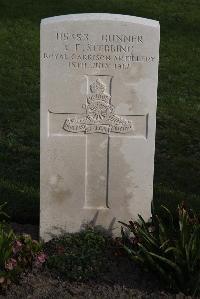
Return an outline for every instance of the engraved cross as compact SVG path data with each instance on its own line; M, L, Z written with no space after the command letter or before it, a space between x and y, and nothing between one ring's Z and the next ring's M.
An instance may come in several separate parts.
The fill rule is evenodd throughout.
M111 90L112 76L104 75L92 75L87 77L87 97L86 104L82 106L85 110L85 114L79 114L75 113L65 114L65 118L62 124L62 134L69 132L76 134L78 133L85 134L86 138L86 146L85 193L85 201L84 208L89 209L109 209L109 167L110 141L115 137L121 135L124 137L131 137L140 136L147 137L147 125L148 115L117 115L115 112L115 108L112 104L111 97ZM52 116L55 117L63 116L63 113L54 113L49 111Z

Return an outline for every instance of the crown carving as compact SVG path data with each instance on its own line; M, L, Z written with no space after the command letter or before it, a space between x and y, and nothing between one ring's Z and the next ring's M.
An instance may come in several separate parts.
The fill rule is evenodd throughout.
M91 93L99 94L103 94L106 88L104 84L101 80L97 79L95 79L97 80L90 85L90 89Z

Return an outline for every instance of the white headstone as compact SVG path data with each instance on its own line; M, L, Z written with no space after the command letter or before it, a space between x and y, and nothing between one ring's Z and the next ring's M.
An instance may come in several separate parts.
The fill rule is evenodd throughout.
M125 221L137 218L138 213L142 214L146 219L150 217L150 209L153 192L153 182L156 112L159 50L159 25L158 21L123 15L101 14L80 14L55 17L42 20L41 25L41 190L40 197L41 203L40 234L45 241L52 237L49 234L58 234L63 231L72 232L79 231L84 224L92 223L107 230L112 230L113 235L117 235L121 232L118 220Z

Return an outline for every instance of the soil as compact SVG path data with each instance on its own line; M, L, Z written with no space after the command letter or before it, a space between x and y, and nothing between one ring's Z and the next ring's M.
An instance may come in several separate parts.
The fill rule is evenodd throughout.
M71 282L63 279L56 274L47 269L39 270L34 269L30 272L24 273L21 278L19 284L11 284L5 294L0 296L0 298L14 298L18 299L29 298L33 299L60 298L93 298L100 299L107 298L105 299L122 298L124 299L129 298L150 298L154 299L159 298L177 298L175 299L189 298L188 299L192 297L186 297L182 294L171 295L165 291L162 291L156 279L143 271L124 257L118 257L110 260L109 272L103 274L98 279L84 282ZM13 228L16 233L26 233L31 234L33 238L38 238L38 227L31 225L24 225L13 223Z

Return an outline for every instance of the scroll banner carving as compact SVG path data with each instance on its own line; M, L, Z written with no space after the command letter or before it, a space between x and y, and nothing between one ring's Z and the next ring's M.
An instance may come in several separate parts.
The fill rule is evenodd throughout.
M65 121L63 127L64 130L75 133L81 132L85 132L87 134L95 133L110 134L110 132L121 133L127 133L134 130L132 121L126 119L122 117L115 114L115 107L111 103L111 95L105 92L106 88L105 83L101 79L101 77L93 76L95 79L89 86L89 93L87 97L86 105L82 105L86 112L85 112L84 117L77 118L79 117L67 118ZM104 81L106 77L109 85L107 89L110 90L111 81L111 77L103 75Z

